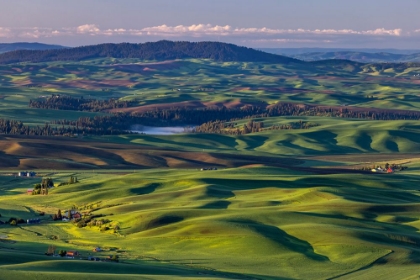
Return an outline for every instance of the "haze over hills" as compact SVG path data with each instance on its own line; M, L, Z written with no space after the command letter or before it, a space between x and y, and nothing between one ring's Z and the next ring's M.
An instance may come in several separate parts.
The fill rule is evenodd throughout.
M44 50L57 49L61 49L66 48L65 46L57 45L46 44L34 42L17 42L15 43L0 43L0 53L2 53L19 50Z
M211 59L216 61L259 62L282 63L303 63L296 59L264 52L231 44L216 42L187 42L159 41L140 44L123 43L117 44L103 44L65 49L45 50L19 50L2 54L0 56L0 63L4 64L26 62L68 61L77 61L90 59L111 57L116 58L134 58L144 60L166 60L196 58L203 59Z
M266 48L260 50L270 53L292 57L300 60L307 61L329 60L332 59L351 60L356 62L369 63L377 63L390 62L395 63L416 62L420 61L420 50L409 50L387 49L351 49L307 48Z

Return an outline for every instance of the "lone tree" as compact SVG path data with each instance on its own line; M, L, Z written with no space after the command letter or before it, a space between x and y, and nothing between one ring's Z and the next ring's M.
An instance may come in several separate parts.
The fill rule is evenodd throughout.
M50 256L55 254L56 247L53 245L49 245L48 249L47 250L46 255L49 255Z

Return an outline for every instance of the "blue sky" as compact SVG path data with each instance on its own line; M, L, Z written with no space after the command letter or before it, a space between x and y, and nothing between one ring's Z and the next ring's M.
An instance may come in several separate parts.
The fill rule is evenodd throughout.
M110 42L142 42L166 39L195 41L214 40L228 42L253 47L304 47L381 48L420 49L420 18L417 14L420 10L420 0L287 0L138 0L74 0L70 1L50 0L0 0L0 42L34 41L74 46Z

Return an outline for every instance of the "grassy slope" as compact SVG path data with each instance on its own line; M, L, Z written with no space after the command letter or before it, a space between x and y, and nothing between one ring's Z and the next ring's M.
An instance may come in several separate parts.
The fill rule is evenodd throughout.
M295 165L300 163L290 158L298 156L322 156L333 155L337 157L341 155L356 156L361 153L379 155L393 154L393 158L399 154L412 154L411 158L418 158L419 142L419 127L416 121L372 121L317 117L274 117L276 118L258 119L254 121L264 121L266 131L239 136L208 134L184 134L164 136L160 135L129 135L77 138L72 139L59 137L41 138L14 137L14 136L0 138L0 166L9 170L26 169L130 169L163 167L182 168L199 168L207 166L231 167L252 164L262 164ZM301 121L319 124L309 129L279 130L268 130L273 125L285 125ZM238 121L236 125L241 126L248 121ZM375 159L368 157L362 161L371 162ZM309 166L317 163L310 161Z
M354 106L416 110L420 108L420 100L417 94L418 79L412 76L420 71L418 67L407 65L362 65L345 62L328 62L298 65L289 65L254 63L218 63L206 60L185 60L156 63L125 64L137 61L130 61L101 60L73 63L56 62L43 64L13 65L0 65L0 86L2 102L0 117L19 118L31 124L42 124L46 121L59 118L75 118L89 115L88 113L55 111L48 113L44 110L27 109L28 100L51 94L63 94L99 98L120 98L137 100L139 105L162 104L177 102L259 102L274 103L280 101L331 105L350 104Z
M353 153L413 153L419 149L419 127L416 121L380 121L350 120L335 118L311 117L277 117L264 119L255 119L255 121L263 121L266 128L275 125L288 124L301 121L315 123L320 125L309 129L281 130L272 130L239 136L221 135L191 134L164 136L145 135L141 136L130 135L114 137L110 137L111 141L116 141L122 143L134 143L157 147L168 147L181 150L190 150L212 152L248 152L264 154L301 156L302 155L338 154ZM239 127L249 120L236 122Z
M78 248L86 255L95 246L101 246L113 253L116 247L125 261L135 264L134 272L123 277L165 277L161 267L150 267L159 262L171 276L204 276L214 269L222 273L208 276L231 277L233 273L261 278L280 277L287 279L322 279L335 276L362 278L392 270L389 276L398 280L400 271L407 277L412 276L419 262L417 205L419 201L417 187L419 164L414 154L409 171L403 174L378 176L370 175L348 175L312 175L290 170L267 168L233 169L202 173L195 170L151 170L125 175L87 172L77 174L81 184L56 189L47 197L24 196L27 188L40 179L22 179L5 176L0 177L0 219L16 216L27 218L34 216L34 211L43 210L52 215L57 209L88 204L101 207L96 213L114 214L109 218L121 224L120 235L99 232L97 228L78 229L70 224L52 223L14 228L0 225L0 234L8 234L15 244L0 242L0 260L15 259L16 263L0 263L0 277L27 278L43 272L43 279L62 277L80 277L80 273L94 273L89 276L104 279L108 270L100 264L84 263L79 269L65 268L61 262L37 262L44 258L36 254L36 260L23 258L20 252L42 254L50 243L64 249ZM410 78L419 68L383 68L373 65L360 67L344 62L340 65L314 64L299 68L251 63L217 63L201 60L178 61L162 64L106 66L110 60L97 60L81 64L52 63L45 65L0 66L2 108L0 117L17 118L34 125L58 118L77 118L91 113L36 110L27 108L28 99L55 93L102 98L122 98L138 100L140 105L185 101L192 102L268 102L287 101L336 105L347 103L359 106L385 108L418 109L417 80ZM269 118L266 124L284 124L302 119L321 124L308 130L270 131L242 136L210 135L185 135L165 136L135 135L95 138L91 140L107 141L154 149L146 155L131 148L127 150L115 147L100 151L97 142L77 143L60 146L58 139L51 139L34 147L26 144L35 140L2 139L1 164L18 168L34 168L47 161L45 168L136 168L152 161L154 166L196 166L198 161L213 165L222 162L214 153L254 155L289 155L316 156L306 165L345 164L357 160L357 153L372 153L383 162L388 155L376 156L379 153L411 153L418 149L418 124L410 121L375 122L319 118ZM189 156L167 155L155 151L164 148L200 153ZM351 153L350 158L326 158L331 154ZM54 176L56 180L66 181L71 172ZM146 260L150 270L138 272ZM371 264L379 259L385 265ZM229 165L226 156L222 164ZM28 88L24 85L43 85ZM54 234L59 240L50 240ZM14 248L13 254L5 248Z
M3 247L13 247L18 252L23 251L44 252L48 244L56 244L58 248L68 249L77 248L85 254L97 245L109 250L119 250L124 262L139 264L148 259L156 259L167 267L190 267L194 269L215 269L221 273L236 273L257 277L283 276L287 279L322 279L356 271L366 267L381 257L397 269L404 269L420 262L420 256L417 248L419 223L417 217L419 198L417 191L416 174L374 175L353 175L350 184L346 175L313 175L301 173L292 174L287 170L275 168L259 167L202 172L194 170L151 170L125 175L78 173L81 183L54 189L48 197L23 195L27 187L21 178L18 185L10 182L8 177L3 177L3 194L0 198L3 220L13 215L26 218L32 216L31 211L42 210L52 213L58 208L66 209L74 205L100 207L94 212L108 215L114 224L118 222L121 228L119 234L100 233L97 228L79 229L70 224L45 222L41 225L25 226L21 229L2 226L0 231L18 242L14 244L0 244ZM39 265L39 270L56 270L51 262L31 264L28 259L21 265L1 266L0 269L32 271ZM72 273L90 271L90 265L75 270L71 269ZM60 174L55 181L66 180L69 174ZM58 240L48 239L52 235L58 236ZM312 268L307 270L296 269L303 266ZM91 268L101 274L102 268ZM34 239L34 231L41 235ZM58 265L58 271L64 270Z

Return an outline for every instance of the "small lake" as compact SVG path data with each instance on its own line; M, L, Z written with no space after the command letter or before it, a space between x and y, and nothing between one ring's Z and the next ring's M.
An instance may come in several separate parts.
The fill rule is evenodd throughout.
M146 134L153 135L170 135L177 134L186 133L194 127L192 126L181 126L161 127L146 126L140 125L133 125L130 131L134 133Z

